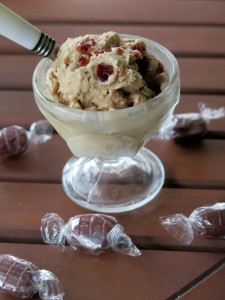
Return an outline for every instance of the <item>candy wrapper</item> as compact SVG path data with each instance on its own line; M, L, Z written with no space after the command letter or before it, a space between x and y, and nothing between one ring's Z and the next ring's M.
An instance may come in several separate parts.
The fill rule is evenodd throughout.
M97 255L106 250L111 249L117 252L132 256L138 256L142 254L133 243L130 237L124 233L124 228L119 224L115 218L107 215L99 214L88 214L80 215L70 218L66 224L64 222L62 218L56 214L52 213L46 213L42 219L41 226L41 231L44 242L53 245L65 245L65 240L75 250L81 251Z
M163 140L172 139L179 142L193 140L198 140L202 138L208 131L207 127L208 123L212 120L219 119L225 117L225 108L223 107L217 109L213 109L208 107L203 103L199 103L199 113L194 113L176 114L169 117L160 130L154 137L155 139L159 139Z
M162 226L166 229L171 236L181 243L188 245L192 243L196 235L204 238L221 239L225 239L225 203L217 203L210 206L206 206L200 207L194 210L188 218L182 214L176 214L164 217L160 217L160 222Z
M62 300L64 295L62 287L58 279L54 274L49 271L45 270L39 270L39 268L32 263L23 259L7 254L2 254L0 257L0 290L4 293L13 296L18 299L31 299L38 292L41 300Z
M29 149L31 144L37 144L44 143L52 137L53 132L53 128L48 121L44 120L40 120L31 124L29 131L28 131L23 127L15 125L10 126L3 128L0 132L0 161L21 156L26 154Z

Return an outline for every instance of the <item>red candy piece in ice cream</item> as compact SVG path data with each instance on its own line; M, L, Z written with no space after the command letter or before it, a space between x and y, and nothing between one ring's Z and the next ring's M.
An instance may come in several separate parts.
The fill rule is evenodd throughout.
M83 53L88 54L90 53L92 46L93 46L97 43L93 40L95 39L87 39L79 43L78 47L77 45L77 50Z
M142 54L145 50L144 46L140 43L136 43L138 44L134 44L131 48L133 50L137 50L141 52Z
M104 49L100 49L98 50L93 51L94 54L98 56L100 54L104 54L102 53L109 52Z
M97 67L97 69L96 74L99 80L103 82L106 82L108 80L109 76L113 74L113 66L109 65L99 64Z
M80 55L82 56L79 56L77 64L80 68L81 67L86 66L88 64L89 60L87 57Z
M117 55L122 55L124 51L122 48L118 48L117 51Z

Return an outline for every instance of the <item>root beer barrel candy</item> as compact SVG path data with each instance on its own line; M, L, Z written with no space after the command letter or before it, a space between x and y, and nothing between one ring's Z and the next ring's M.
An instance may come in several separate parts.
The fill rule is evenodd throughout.
M42 218L41 231L43 238L46 243L55 245L64 244L66 240L73 249L91 253L92 254L99 254L105 250L111 249L118 252L133 256L139 256L141 253L133 243L129 237L125 234L122 226L118 224L117 220L113 217L101 214L88 214L80 215L70 218L68 222L65 224L59 215L52 213L48 213Z
M18 156L23 154L27 151L29 147L29 143L26 131L23 127L15 125L11 125L13 126L6 127L1 131L0 138L0 159L5 159Z
M26 129L20 126L14 125L3 128L0 132L0 161L20 156L27 153L28 149L29 149L31 144L37 145L45 142L52 138L53 132L53 128L48 121L44 120L39 120L39 121L32 123L28 132Z
M225 203L217 203L210 206L206 206L200 207L196 209L187 217L182 214L176 214L159 218L162 225L169 233L173 237L180 242L184 244L191 244L196 234L204 238L225 239Z
M196 117L196 114L182 114L184 115L179 115L175 116L176 120L176 123L173 128L173 136L174 140L182 142L182 141L187 140L194 139L198 139L204 136L207 132L207 123L200 115Z
M206 237L207 238L216 238L221 239L225 238L225 203L218 203L212 206L205 206L198 208L192 212L192 213L189 217L190 221L191 219L195 230L202 236Z
M37 266L30 262L20 258L7 254L2 254L0 257L0 290L6 294L13 296L19 299L31 299L38 292L41 300L59 300L63 299L64 293L61 285L58 279L54 274L49 271L45 270L39 270Z
M19 258L9 255L3 254L5 255L0 255L0 288L7 294L14 296L18 298L26 299L30 299L37 291L35 287L34 283L32 279L32 272L39 269L33 264L29 262Z
M78 249L82 248L87 249L91 247L94 252L98 252L100 250L104 250L110 248L109 242L107 239L107 235L113 228L117 223L116 219L112 217L99 215L92 215L81 215L70 219L66 226L66 237L67 241L73 248Z
M207 121L201 117L202 116L198 113L188 113L184 114L177 114L170 117L164 124L160 130L155 136L156 139L166 140L168 139L172 139L178 142L184 142L194 140L198 140L202 138L207 132Z
M159 139L163 140L172 139L180 143L201 140L208 132L208 123L213 120L219 119L225 117L225 108L223 107L215 109L208 107L203 103L199 103L199 113L190 113L176 114L169 117L155 136L155 139Z

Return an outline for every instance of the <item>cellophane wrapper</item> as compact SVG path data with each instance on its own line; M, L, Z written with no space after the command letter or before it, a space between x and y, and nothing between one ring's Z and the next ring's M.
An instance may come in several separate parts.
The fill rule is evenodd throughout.
M161 225L165 228L170 235L182 244L190 245L193 241L195 237L201 237L211 239L225 239L225 202L220 202L212 205L208 205L197 208L191 213L189 217L182 214L177 214L166 216L160 217L160 221Z
M46 120L39 120L39 121L32 123L29 130L29 138L31 143L35 144L39 144L44 143L51 139L53 134L53 128L51 124Z
M51 139L53 134L53 128L47 120L41 120L31 124L29 131L27 131L24 127L16 125L12 125L4 128L0 130L0 161L4 161L13 158L17 158L23 156L27 154L31 148L31 144L36 145L44 143Z
M31 299L35 294L39 293L40 299L45 300L62 300L64 295L63 289L61 284L57 277L51 272L47 270L40 270L37 266L30 262L24 259L19 258L9 254L2 254L0 257L0 288L3 293L13 296L19 299Z
M129 236L124 232L124 228L120 225L114 217L102 214L87 214L75 216L70 218L66 224L61 217L54 213L48 213L43 216L41 223L41 231L44 242L48 244L57 245L65 245L65 241L76 251L84 252L89 254L98 255L105 251L110 249L131 256L138 256L142 254L133 243Z
M225 117L225 108L223 107L215 109L216 108L211 108L205 105L206 104L201 102L198 104L199 112L195 112L179 114L170 115L161 128L158 132L154 137L154 139L165 140L171 139L180 140L184 140L194 138L200 138L206 134L207 130L207 126L210 121L218 119Z

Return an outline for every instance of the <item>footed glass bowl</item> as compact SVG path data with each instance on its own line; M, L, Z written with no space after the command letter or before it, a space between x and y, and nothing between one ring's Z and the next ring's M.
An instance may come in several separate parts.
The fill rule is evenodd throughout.
M68 196L76 203L89 209L100 212L111 213L128 211L139 207L154 199L161 189L164 182L164 169L160 160L150 151L143 147L160 128L164 122L173 111L180 98L180 84L179 69L177 61L170 51L156 42L140 37L125 35L121 36L143 40L147 46L147 51L154 55L164 66L169 79L158 96L134 107L109 111L86 111L68 107L53 101L46 84L46 75L53 62L48 59L42 59L35 69L33 77L33 86L34 96L39 109L66 142L74 156L66 164L62 173L62 181L63 187Z

